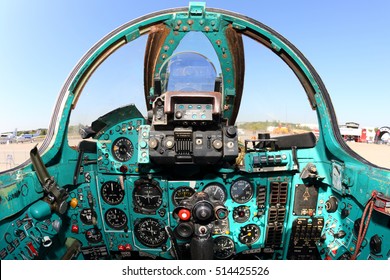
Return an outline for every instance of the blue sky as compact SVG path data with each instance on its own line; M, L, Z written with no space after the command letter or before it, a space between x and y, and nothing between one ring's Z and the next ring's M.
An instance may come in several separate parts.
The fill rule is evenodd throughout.
M45 1L41 0L31 1L0 1L0 132L47 127L59 92L67 76L77 62L90 47L105 35L117 27L135 18L157 10L188 5L188 1L171 0L153 1L149 0L141 1ZM256 1L242 0L240 1L207 1L207 6L234 11L251 17L275 29L301 50L313 65L322 78L331 96L339 122L355 121L364 126L378 127L390 124L390 57L387 53L390 49L390 1L379 1ZM303 122L302 117L295 116L296 112L306 110L309 106L305 98L303 104L296 104L292 107L285 105L279 111L273 99L268 97L266 107L262 104L255 107L249 102L246 109L264 110L263 119L288 119ZM127 72L115 72L114 66L124 70L125 66L114 59L97 76L88 90L95 91L101 90L101 96L113 90L118 90L121 84L106 88L97 82L100 76L110 81L110 73L127 78ZM242 112L240 121L250 121L250 116ZM281 77L267 77L269 81L278 83ZM267 92L272 98L272 88L260 87ZM248 62L246 70L253 70L255 66ZM138 92L142 87L141 83L132 89ZM276 89L282 91L288 91L288 85ZM138 58L142 58L142 49L138 49ZM255 86L247 86L245 90L254 90ZM88 110L88 106L80 106L81 110ZM134 86L135 80L126 82ZM271 112L265 112L265 107L269 108ZM311 123L312 119L304 119Z

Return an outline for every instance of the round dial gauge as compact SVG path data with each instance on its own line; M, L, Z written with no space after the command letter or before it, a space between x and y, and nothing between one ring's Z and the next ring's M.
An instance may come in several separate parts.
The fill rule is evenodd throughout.
M125 162L129 160L130 160L133 155L134 151L134 148L132 142L128 139L124 137L120 137L113 142L112 148L112 152L115 159L121 162Z
M248 180L244 179L237 179L232 185L230 191L231 196L234 201L238 203L245 203L251 200L254 194L254 189L252 185Z
M234 208L233 213L233 217L234 221L238 222L239 223L243 223L247 221L250 217L250 208L247 206L241 206Z
M163 225L159 223L159 221L155 219L151 218L142 218L139 222L135 224L134 231L135 235L139 242L146 246L151 247L158 247L165 243L167 239L167 235Z
M87 225L91 225L93 224L93 220L94 214L92 209L90 208L85 208L80 211L80 219L82 222L83 223Z
M133 195L133 199L136 206L138 208L142 211L147 212L152 212L156 210L161 206L162 202L162 191L157 182L153 181L137 181L134 188Z
M224 186L222 184L218 183L211 183L207 185L203 190L205 192L209 195L210 199L213 200L223 202L225 202L227 198L226 190Z
M127 220L128 220L127 216L123 210L116 208L110 208L105 214L105 220L108 226L113 229L119 230L124 229L127 225Z
M214 248L214 254L215 258L220 259L226 259L230 257L234 254L235 249L233 240L231 238L224 236L220 236L214 239L214 245L213 250Z
M172 195L172 199L175 206L177 206L179 205L181 201L190 197L195 193L195 190L192 188L187 186L184 186L180 187L175 190Z
M116 205L122 202L124 197L124 191L119 183L112 181L108 181L103 184L101 188L101 195L104 201L109 204L112 205Z
M92 229L88 229L85 233L85 236L88 242L91 243L98 243L102 241L103 237L101 232L100 231L100 230L94 228L90 228Z
M249 245L253 244L254 243L259 239L260 235L260 229L257 225L253 224L249 224L243 227L242 226L239 236L239 241L244 244Z

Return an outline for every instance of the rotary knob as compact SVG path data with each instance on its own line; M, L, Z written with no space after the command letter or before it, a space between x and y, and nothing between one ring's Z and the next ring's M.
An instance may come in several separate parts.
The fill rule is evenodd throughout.
M214 215L213 211L213 207L209 202L201 201L203 202L198 202L194 207L192 211L195 221L201 224L207 224L212 220Z
M155 138L151 138L149 141L149 147L152 149L156 149L158 145L158 140Z
M230 127L227 127L226 132L226 136L228 136L230 138L234 138L236 136L237 132L236 127L232 126L228 126Z
M183 117L183 113L181 111L177 111L175 114L176 119L181 119Z
M220 150L222 148L223 144L223 143L220 139L215 139L212 143L212 145L216 150Z
M328 213L333 213L337 211L338 207L338 199L336 197L332 196L331 195L327 201L326 201L325 205L325 209L326 209Z

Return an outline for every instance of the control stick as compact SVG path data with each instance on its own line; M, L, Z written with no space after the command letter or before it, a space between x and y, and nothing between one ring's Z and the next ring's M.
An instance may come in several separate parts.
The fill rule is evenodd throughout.
M193 233L190 245L191 258L198 260L206 260L213 259L214 254L213 250L214 244L211 234L214 226L214 220L226 218L228 211L222 203L218 201L211 201L208 194L204 192L198 192L189 198L182 201L178 207L174 211L174 212L180 220L179 225L189 224L193 225Z

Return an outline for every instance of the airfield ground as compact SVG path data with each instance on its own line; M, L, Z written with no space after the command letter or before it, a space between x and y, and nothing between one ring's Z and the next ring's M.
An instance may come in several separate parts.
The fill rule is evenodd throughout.
M36 145L40 146L41 142L33 142L35 143L3 144L0 145L0 172L9 169L18 165L22 163L29 158L29 151ZM379 166L384 167L390 169L390 145L382 145L361 143L349 142L348 141L348 145L355 151L363 157L369 161ZM71 141L71 145L76 144L76 141Z

